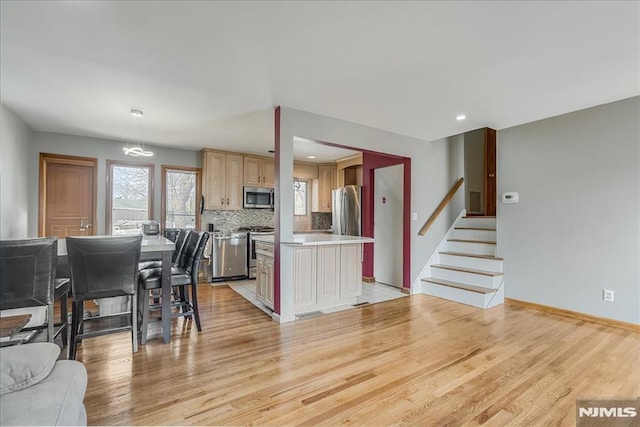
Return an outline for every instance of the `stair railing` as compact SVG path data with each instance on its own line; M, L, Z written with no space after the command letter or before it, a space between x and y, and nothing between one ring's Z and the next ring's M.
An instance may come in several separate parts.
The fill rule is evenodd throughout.
M453 198L458 189L460 188L464 181L464 178L461 177L455 184L441 202L420 230L418 234L422 237L424 235L435 221L440 214L447 206Z

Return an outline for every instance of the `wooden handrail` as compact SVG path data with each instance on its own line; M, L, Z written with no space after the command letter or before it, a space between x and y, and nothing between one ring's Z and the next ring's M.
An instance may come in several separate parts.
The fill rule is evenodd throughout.
M420 230L418 234L423 236L434 222L442 211L443 211L453 198L458 189L460 188L464 181L464 178L460 178L444 198Z

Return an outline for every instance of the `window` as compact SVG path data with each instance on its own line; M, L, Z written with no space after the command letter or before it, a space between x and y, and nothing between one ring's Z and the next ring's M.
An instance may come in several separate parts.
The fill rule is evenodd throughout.
M162 177L163 181L162 186L162 220L165 228L188 228L200 230L200 205L201 201L200 178L200 169L170 166L162 166Z
M294 186L293 184L294 194L294 215L299 216L307 216L308 181L294 180Z
M107 232L113 235L134 234L142 234L141 226L144 221L153 219L153 164L142 164L112 161L108 159L107 164L109 172L109 192L107 196Z

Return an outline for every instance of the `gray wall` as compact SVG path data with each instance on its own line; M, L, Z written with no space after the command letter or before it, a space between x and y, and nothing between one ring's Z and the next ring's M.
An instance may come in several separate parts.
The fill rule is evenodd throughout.
M32 133L29 127L9 109L1 104L0 129L0 239L18 239L28 237L29 190L33 184L29 180L29 156L31 144Z
M520 204L498 204L498 251L505 259L505 288L507 297L640 324L640 96L629 99L498 131L498 192L515 191L520 192ZM615 290L615 302L602 301L603 288Z
M98 168L97 223L96 234L105 234L106 194L107 194L106 183L107 175L106 160L136 161L136 158L126 156L122 150L126 143L117 141L60 134L34 132L29 171L33 183L30 187L29 198L30 213L29 218L29 236L37 236L38 204L38 169L40 153L50 153L98 158ZM194 167L201 167L201 153L197 151L183 150L153 146L146 147L154 152L154 156L138 161L142 163L154 163L155 180L154 187L154 219L160 221L161 185L161 165L168 165Z

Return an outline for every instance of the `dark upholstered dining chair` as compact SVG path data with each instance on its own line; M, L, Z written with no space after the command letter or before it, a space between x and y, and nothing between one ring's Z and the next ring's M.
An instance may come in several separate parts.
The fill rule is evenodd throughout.
M172 266L177 266L178 258L181 256L184 245L186 238L193 230L185 229L179 229L176 240L174 241L175 245L175 248L172 255ZM139 270L150 268L158 268L162 266L162 262L159 260L153 260L151 261L141 261L138 266Z
M178 259L177 266L172 267L171 284L173 290L172 294L174 298L172 305L181 308L172 316L194 317L198 331L202 331L199 314L197 295L197 288L199 264L209 237L208 232L192 232L187 235L181 255ZM161 288L161 268L140 270L138 286L140 298L139 308L141 317L141 344L146 343L147 328L151 309L156 309L158 305L151 306L149 302L150 297L149 291ZM191 294L189 299L185 290L187 286L191 286ZM171 296L162 295L163 298L171 298ZM179 288L178 292L174 291Z
M56 335L54 331L53 309L54 303L57 253L57 237L0 241L0 310L19 309L35 307L46 307L46 320L41 325L24 328L23 330L47 330L47 341L53 342Z
M137 337L136 288L142 236L99 237L70 237L66 239L70 267L73 298L71 341L69 349L69 359L75 359L76 355L77 344L84 338L98 336L127 330L131 330L133 351L136 352L138 348ZM84 301L119 296L130 296L132 301L132 308L131 313L120 313L104 316L84 318ZM113 327L100 330L84 332L84 322L124 315L128 315L132 318L129 325Z

